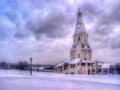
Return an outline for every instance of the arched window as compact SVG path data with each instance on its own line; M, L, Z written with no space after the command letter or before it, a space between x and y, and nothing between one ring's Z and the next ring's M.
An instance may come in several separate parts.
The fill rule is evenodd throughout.
M87 47L89 48L89 44Z
M84 48L84 45L82 43L82 48Z
M74 45L74 50L76 47L76 45Z
M90 69L88 69L88 76L90 73Z

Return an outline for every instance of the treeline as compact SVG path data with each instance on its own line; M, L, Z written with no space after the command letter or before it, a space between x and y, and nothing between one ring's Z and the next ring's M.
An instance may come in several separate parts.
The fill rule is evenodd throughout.
M116 70L118 73L119 75L120 73L120 63L119 63L115 65Z
M24 61L20 61L17 63L10 63L3 61L4 62L0 62L0 69L9 69L22 70L30 70L30 64L28 62ZM42 71L47 72L50 71L48 72L54 71L54 65L46 65L36 64L32 64L32 70L35 71Z
M4 61L2 62L0 62L0 69L11 69L24 70L29 70L29 66L30 66L28 62L24 61L20 61L17 63L8 63Z

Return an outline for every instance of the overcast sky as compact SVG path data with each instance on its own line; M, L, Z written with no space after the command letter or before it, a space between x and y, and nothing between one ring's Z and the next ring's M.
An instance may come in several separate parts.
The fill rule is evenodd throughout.
M89 42L92 48L93 52L93 57L91 58L101 61L112 63L112 64L120 62L120 1L118 0L0 0L0 60L3 61L16 62L21 60L28 61L29 61L29 57L33 57L33 61L34 63L45 64L56 64L63 61L67 59L69 59L69 52L71 48L73 41L72 36L75 29L78 8L80 8L83 14L83 18L86 29L89 35Z

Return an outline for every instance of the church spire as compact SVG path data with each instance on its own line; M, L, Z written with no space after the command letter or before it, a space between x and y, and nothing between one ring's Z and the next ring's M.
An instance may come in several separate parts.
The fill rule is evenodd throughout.
M82 31L86 32L84 24L82 18L82 13L79 9L78 11L77 16L77 21L75 30L74 35L77 34Z

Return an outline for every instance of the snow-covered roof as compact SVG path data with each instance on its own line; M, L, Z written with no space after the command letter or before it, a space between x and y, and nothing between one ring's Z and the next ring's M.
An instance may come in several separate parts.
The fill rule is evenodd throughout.
M63 63L65 62L61 63L60 63L54 67L59 67L65 64Z
M103 63L99 63L97 64L101 66L102 64Z
M88 63L94 63L94 61L83 61L81 62Z
M65 60L64 62L60 63L54 67L59 67L65 64L65 63L69 63L71 61L69 60Z
M80 59L78 58L74 59L68 63L72 64L76 64L80 62Z
M82 47L82 50L86 50L87 48L87 50L91 50L90 46L89 49L86 45L83 49Z
M65 60L64 63L69 63L71 61L69 60Z
M102 64L102 67L100 68L110 68L110 64L106 63Z

